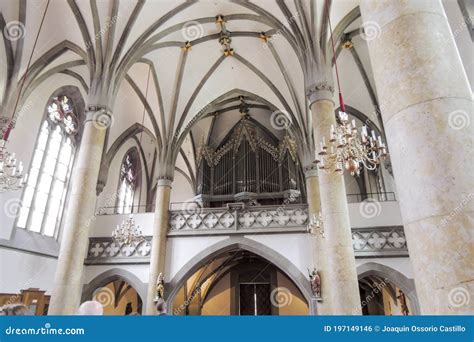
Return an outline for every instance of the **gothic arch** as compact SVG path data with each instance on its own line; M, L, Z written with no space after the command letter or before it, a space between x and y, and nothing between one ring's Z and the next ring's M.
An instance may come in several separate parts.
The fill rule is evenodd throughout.
M373 275L378 276L384 278L388 280L392 283L400 288L406 295L409 299L412 305L411 309L413 310L413 315L420 315L420 311L418 299L416 292L414 280L408 278L404 275L398 271L388 266L378 263L373 262L369 262L358 266L357 269L358 278L359 280L367 276Z
M178 271L174 277L166 286L169 294L167 300L168 308L172 308L175 297L186 280L191 276L210 259L228 251L238 248L249 251L262 257L269 261L279 268L296 286L301 292L308 304L309 310L309 314L317 314L316 303L311 290L309 281L306 277L292 262L282 255L274 250L256 241L243 237L232 236L224 240L211 245L194 256Z
M146 296L147 292L146 285L148 284L143 283L137 276L130 272L126 270L118 268L114 268L106 271L98 275L94 278L87 284L84 284L82 293L82 297L81 302L91 299L93 294L96 289L110 282L117 280L124 280L135 289L144 303L146 302Z

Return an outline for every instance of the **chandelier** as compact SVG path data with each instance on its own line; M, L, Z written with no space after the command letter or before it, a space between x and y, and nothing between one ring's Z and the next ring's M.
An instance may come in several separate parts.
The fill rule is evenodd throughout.
M325 136L320 143L320 151L316 153L316 158L313 163L319 164L319 169L328 170L334 170L334 172L343 173L344 169L354 175L359 175L362 167L364 167L369 170L375 170L380 163L386 158L387 154L386 146L381 137L376 135L374 129L369 136L366 125L361 127L360 136L354 119L349 124L348 114L340 110L339 115L339 123L335 126L331 124L329 139L329 147L326 143Z
M313 213L309 221L308 226L308 232L313 234L317 234L323 237L324 238L325 236L323 224L323 221L321 212L317 215Z
M0 141L0 193L8 191L13 191L21 189L25 184L27 179L27 175L23 176L23 164L21 161L17 166L17 161L15 153L11 153L7 151L6 146L6 141L2 138Z
M136 224L133 218L133 215L130 215L128 219L124 220L121 225L117 225L112 233L112 237L115 243L118 244L132 245L136 246L144 240L140 227Z
M380 136L376 136L375 132L372 128L370 137L368 134L367 126L363 125L361 129L360 136L354 119L350 124L345 108L339 76L333 32L329 12L329 2L326 0L327 17L330 30L333 56L333 62L335 69L337 84L339 92L339 97L340 109L336 126L331 125L329 136L329 148L326 144L326 140L324 134L320 143L320 151L316 152L316 156L313 163L319 164L319 169L336 172L342 174L346 170L353 175L359 175L363 166L369 170L375 170L380 163L387 157L387 148Z

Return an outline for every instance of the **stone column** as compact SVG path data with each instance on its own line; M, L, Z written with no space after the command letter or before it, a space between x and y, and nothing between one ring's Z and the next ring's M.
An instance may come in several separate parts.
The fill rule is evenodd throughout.
M321 170L318 174L322 214L325 233L325 241L328 264L328 276L332 288L330 302L332 306L332 313L336 315L361 315L361 305L352 240L345 186L343 176L334 172L328 172ZM318 146L323 136L329 141L330 126L336 123L334 104L332 100L332 92L327 90L315 90L309 97L313 121L313 127L316 141Z
M146 315L152 315L156 313L156 309L154 299L156 295L156 282L159 274L162 273L166 276L165 272L166 250L166 243L169 218L169 211L170 197L172 181L168 179L159 179L158 182L156 195L155 214L153 232L152 247L150 257L150 269L146 303ZM168 311L173 309L168 307ZM165 283L167 280L165 276Z
M474 257L473 239L474 205L473 148L474 126L472 93L442 5L440 0L414 0L410 1L378 0L362 0L361 11L364 24L377 28L378 32L368 43L372 67L391 156L403 221L411 260L414 268L415 281L422 314L472 314L474 310L474 272L472 264Z
M96 193L96 188L98 176L107 129L109 125L111 116L109 111L101 109L97 111L97 107L90 107L87 114L76 163L71 178L72 183L68 204L64 211L66 215L62 234L60 251L58 259L54 285L49 310L49 315L71 315L75 313L80 303L83 285L82 280L85 259L87 250L90 226L95 217Z
M331 300L332 296L330 292L332 288L329 279L326 250L325 245L325 239L319 232L314 232L310 233L311 239L313 262L314 267L319 271L321 279L321 288L322 300L317 302L316 306L318 315L327 315L331 314ZM321 210L320 203L320 195L318 179L318 172L315 166L305 168L306 187L308 207L308 213L310 220L314 213L314 215L318 216Z

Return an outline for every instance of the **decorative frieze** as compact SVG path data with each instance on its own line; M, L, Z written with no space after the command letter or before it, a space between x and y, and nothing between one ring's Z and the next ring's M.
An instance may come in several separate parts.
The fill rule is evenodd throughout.
M226 234L230 231L266 232L279 231L282 229L293 229L305 231L308 219L307 209L306 205L287 205L285 206L274 206L248 207L242 210L210 209L203 209L199 212L187 213L184 211L175 211L170 213L169 235L183 235L199 233L208 233L212 234L222 232Z
M226 209L203 209L199 212L189 213L182 211L171 211L169 225L168 237L207 235L219 235L273 233L307 233L308 214L306 205L288 205L282 206L248 207L240 210ZM354 251L357 258L369 257L408 256L408 252L404 230L402 226L386 227L352 228L352 236ZM112 238L104 237L90 238L86 264L131 263L148 263L151 249L151 236L146 236L145 240L135 246L120 245L115 243Z
M120 259L126 259L128 263L133 260L142 259L148 263L151 250L151 243L152 237L147 235L144 240L136 245L118 244L113 239L108 237L104 238L100 237L96 238L90 238L89 242L87 258L85 264L106 263L110 262L115 263L120 262Z
M359 228L352 228L352 236L354 251L356 257L371 256L383 256L408 255L407 245L404 230L402 226L396 226L394 227L381 227Z

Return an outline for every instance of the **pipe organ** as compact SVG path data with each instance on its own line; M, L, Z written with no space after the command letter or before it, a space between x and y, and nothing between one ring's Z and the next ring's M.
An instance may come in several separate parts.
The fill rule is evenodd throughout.
M235 127L233 131L216 150L202 143L198 150L197 162L199 167L197 176L198 184L197 192L204 203L210 206L221 206L229 202L244 201L255 201L263 205L280 204L288 197L292 203L299 203L303 201L304 180L297 154L295 141L287 133L280 142L272 144L257 134L257 129L247 116L244 116Z

